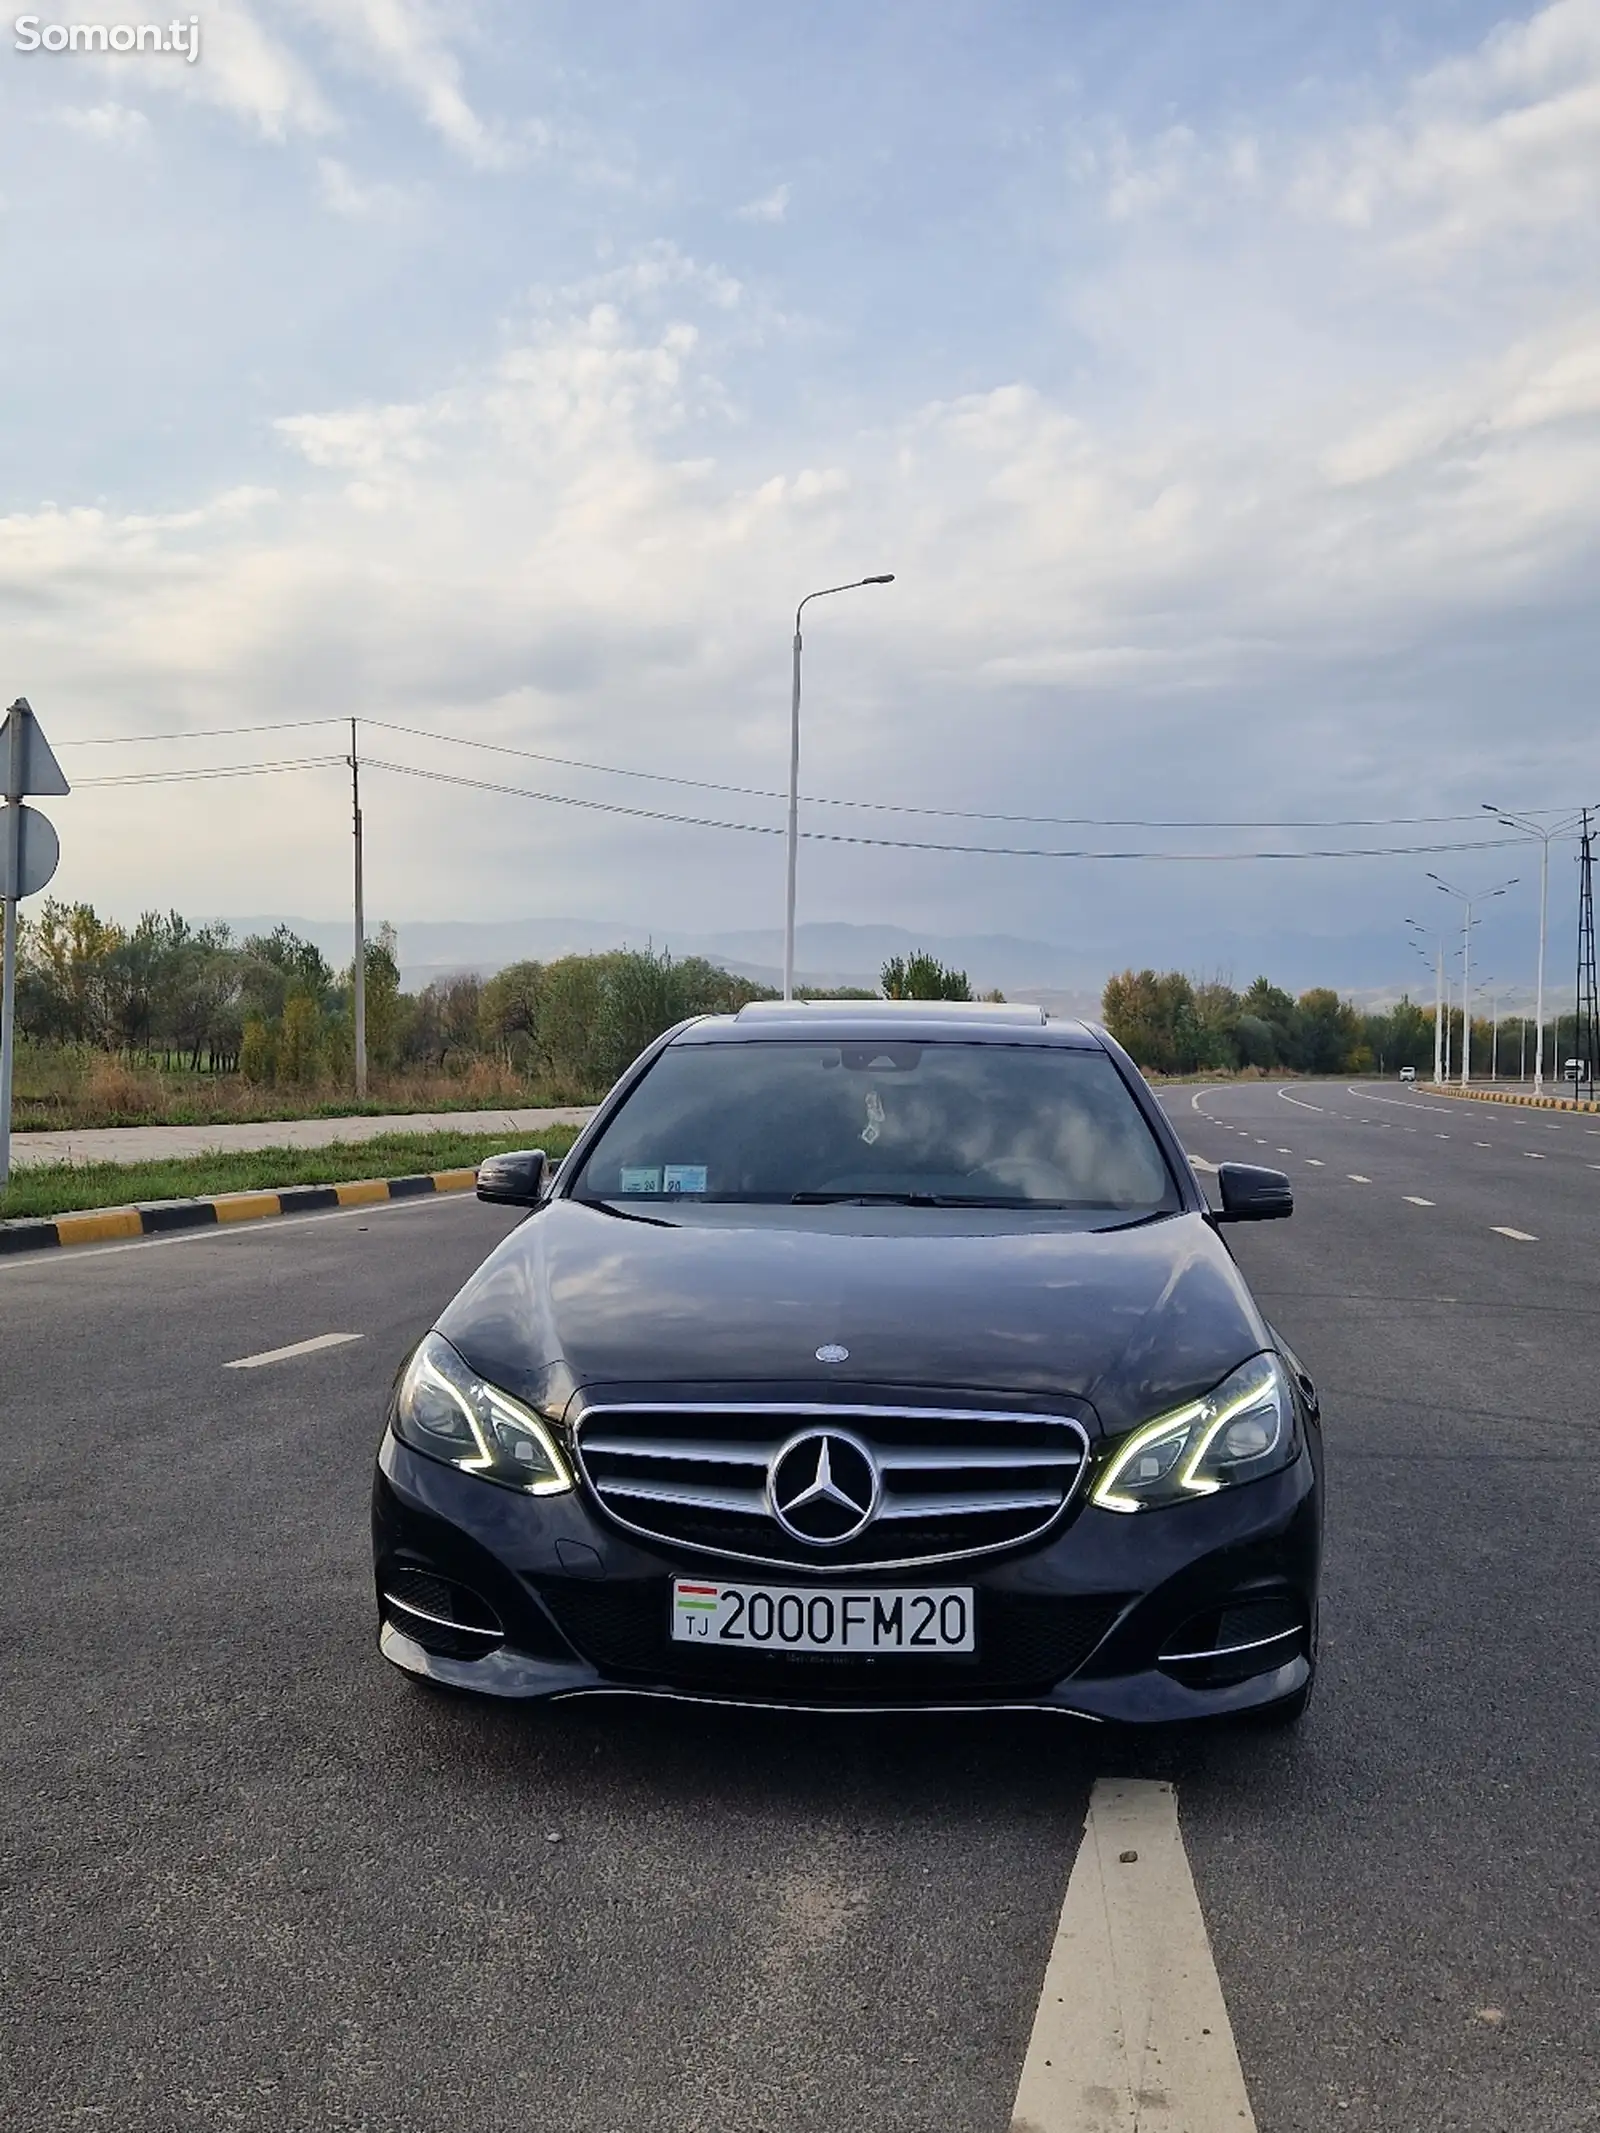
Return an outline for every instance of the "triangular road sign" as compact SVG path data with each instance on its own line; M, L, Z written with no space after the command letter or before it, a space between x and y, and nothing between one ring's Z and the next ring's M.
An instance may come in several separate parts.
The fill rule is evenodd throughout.
M62 796L71 791L26 699L19 697L9 710L0 729L0 791L6 799L17 800L29 795Z

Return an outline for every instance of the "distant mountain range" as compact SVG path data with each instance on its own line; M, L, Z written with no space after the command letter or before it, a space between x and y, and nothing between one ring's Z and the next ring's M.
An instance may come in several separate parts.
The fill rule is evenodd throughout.
M962 934L888 924L808 923L796 928L797 979L814 986L876 985L884 961L922 948L966 972L975 992L998 988L1012 999L1027 998L1065 1015L1097 1015L1105 977L1123 967L1183 968L1195 977L1219 975L1243 990L1260 973L1292 992L1327 984L1367 1006L1387 1005L1406 987L1414 998L1432 1001L1432 977L1418 965L1408 973L1405 945L1390 930L1322 936L1287 931L1247 935L1219 934L1203 955L1183 950L1192 924L1175 913L1172 940L1132 939L1119 947L1117 913L1101 914L1098 953L1010 934ZM403 983L411 991L443 977L467 971L486 976L514 961L649 945L681 957L696 954L739 974L776 986L781 980L782 937L777 928L699 932L657 928L625 921L536 916L496 921L414 920L397 924ZM284 923L319 946L336 968L349 965L350 921L275 914L227 918L237 938ZM1532 1003L1530 982L1503 987L1502 1014ZM1488 999L1479 997L1474 1011L1487 1012ZM1503 973L1512 966L1502 958L1493 967Z

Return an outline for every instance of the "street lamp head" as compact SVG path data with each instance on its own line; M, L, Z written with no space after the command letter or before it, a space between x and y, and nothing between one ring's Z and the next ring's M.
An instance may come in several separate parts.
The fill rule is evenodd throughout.
M860 583L866 585L889 584L895 582L895 574L889 573L864 578Z

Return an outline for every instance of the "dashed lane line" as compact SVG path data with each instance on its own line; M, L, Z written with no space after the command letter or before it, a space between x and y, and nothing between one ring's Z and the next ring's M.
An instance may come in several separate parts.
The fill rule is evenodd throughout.
M1525 1159L1540 1160L1546 1159L1542 1153L1531 1151L1523 1151Z
M1211 1174L1216 1174L1219 1168L1217 1164L1200 1157L1190 1154L1189 1159L1192 1167L1200 1171Z
M362 1334L330 1332L275 1349L261 1352L226 1363L223 1367L230 1369L253 1369L270 1365L355 1342L364 1338Z
M1349 1181L1365 1184L1372 1182L1371 1178L1361 1174L1351 1173L1347 1175Z
M1421 1207L1432 1207L1437 1204L1432 1200L1413 1195L1403 1195L1403 1199L1409 1204Z
M1493 1232L1514 1241L1538 1241L1536 1237L1531 1234L1509 1226L1492 1225Z
M1305 1160L1309 1167L1325 1167L1324 1163L1319 1159L1313 1159L1309 1158Z
M1163 2127L1190 2133L1256 2133L1254 2120L1201 1908L1183 1845L1174 1787L1157 1781L1097 1780L1053 1943L1010 2123L1012 2133L1152 2133Z

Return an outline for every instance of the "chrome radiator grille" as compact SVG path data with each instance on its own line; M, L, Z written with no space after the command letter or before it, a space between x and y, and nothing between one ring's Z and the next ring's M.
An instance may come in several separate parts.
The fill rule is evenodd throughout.
M576 1447L583 1475L601 1505L620 1524L646 1537L751 1562L798 1567L823 1574L914 1565L987 1552L1034 1538L1056 1521L1071 1500L1086 1465L1087 1438L1081 1424L1067 1418L989 1411L834 1404L603 1404L587 1409L576 1429ZM813 1435L845 1440L858 1473L863 1452L878 1476L871 1513L860 1531L845 1539L795 1535L776 1513L771 1476L786 1448Z

